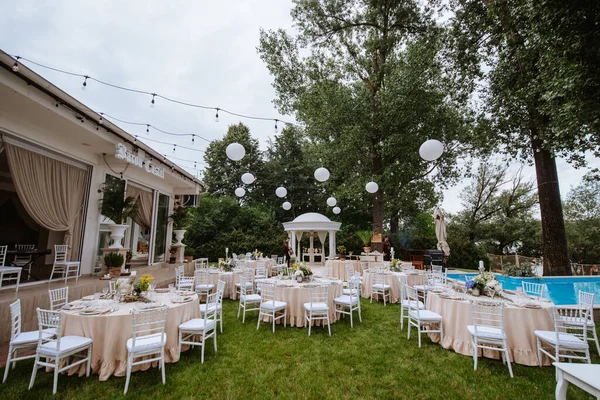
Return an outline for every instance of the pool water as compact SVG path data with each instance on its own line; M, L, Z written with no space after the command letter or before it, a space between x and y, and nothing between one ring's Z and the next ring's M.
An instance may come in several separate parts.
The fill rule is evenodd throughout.
M572 305L578 303L578 292L583 291L595 294L594 303L600 305L600 277L585 277L581 276L575 277L548 277L539 279L535 278L525 278L507 277L496 273L497 280L501 283L503 289L514 290L521 287L521 281L527 281L537 283L544 283L547 287L544 297L551 299L557 305ZM447 278L465 281L466 276L470 278L476 275L475 273L460 274L454 273L450 273Z

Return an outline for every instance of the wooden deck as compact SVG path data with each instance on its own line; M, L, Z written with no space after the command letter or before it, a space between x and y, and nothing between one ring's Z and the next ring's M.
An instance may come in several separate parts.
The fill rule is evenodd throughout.
M38 330L36 308L49 308L49 297L48 290L66 286L64 281L55 281L51 283L45 282L19 286L19 293L15 292L14 287L3 287L0 291L0 328L0 362L0 366L4 366L8 350L8 343L10 339L10 312L9 305L17 299L21 299L22 323L22 331ZM67 284L69 288L69 302L98 292L102 292L102 288L109 286L108 280L100 280L98 276L83 276L77 281L70 279ZM158 265L133 268L132 270L137 272L138 277L144 274L151 274L158 287L165 287L175 282L175 268L181 264L173 264L163 263ZM186 275L193 275L194 262L184 263Z

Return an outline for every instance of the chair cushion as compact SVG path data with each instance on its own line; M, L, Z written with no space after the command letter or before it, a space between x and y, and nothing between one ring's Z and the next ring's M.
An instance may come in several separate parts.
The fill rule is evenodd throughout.
M10 344L14 345L33 344L38 342L39 336L39 331L38 330L34 331L22 332L16 337L10 341ZM55 328L43 329L42 334L44 339L48 339L54 336L56 332Z
M344 295L348 295L352 294L356 296L358 296L359 292L358 290L353 290L349 288L345 288L347 289L343 289L343 293Z
M484 339L501 340L506 337L503 331L499 327L483 326L477 326L477 333L474 325L467 325L467 329L472 336L476 336L479 339Z
M77 266L81 263L77 261L62 261L60 262L55 262L54 264L58 266Z
M179 329L183 331L202 331L212 329L216 326L216 321L212 320L207 320L205 325L205 320L202 318L194 318L183 323L179 325Z
M201 285L196 285L196 289L199 290L210 290L214 288L214 285L212 284L199 284Z
M424 302L420 301L417 302L413 300L402 300L402 306L406 309L413 308L411 309L416 309L417 307L421 310L424 310L425 308Z
M279 310L284 309L287 307L287 303L279 301L273 301L269 300L269 301L262 302L260 307L264 309L271 310Z
M579 317L575 318L569 318L562 316L561 315L560 319L564 325L575 326L586 326L590 325L590 326L594 325L590 320Z
M134 352L145 351L153 349L159 349L166 344L166 332L163 336L156 334L148 335L144 336L140 336L136 338L135 347L133 347L133 338L129 338L126 343L127 350L130 352Z
M38 347L37 351L44 354L57 354L69 352L78 349L82 349L92 344L92 339L84 337L78 336L65 336L60 338L60 351L57 350L57 341L53 340L42 345Z
M572 348L583 349L588 348L588 344L576 336L571 334L563 333L559 333L558 342L557 340L555 331L545 331L535 330L534 333L537 337L544 341L553 345L559 344L562 347L567 347Z
M253 283L252 282L248 282L247 280L246 285L246 287L253 287ZM239 282L234 285L239 288L240 287L240 283Z
M408 315L412 318L417 319L418 315L421 321L440 321L442 320L442 316L432 311L426 310L420 310L417 316L417 311L411 310Z
M308 311L325 311L329 310L329 308L327 304L322 302L316 302L312 303L308 302L310 303L304 303L304 308Z
M373 284L372 287L373 289L380 290L390 290L391 286L386 284Z
M334 303L337 303L347 305L354 305L358 304L359 300L357 296L350 297L349 295L345 295L338 297L334 298Z
M418 291L427 291L431 289L432 288L428 285L414 285L413 288Z
M240 296L240 301L248 303L253 303L262 301L261 300L261 296L257 294L248 294L244 296Z

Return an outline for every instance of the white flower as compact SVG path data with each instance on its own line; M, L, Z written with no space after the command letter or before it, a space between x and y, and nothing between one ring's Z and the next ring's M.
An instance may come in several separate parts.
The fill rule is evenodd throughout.
M294 273L294 276L299 277L297 276L304 277L304 273L299 269Z

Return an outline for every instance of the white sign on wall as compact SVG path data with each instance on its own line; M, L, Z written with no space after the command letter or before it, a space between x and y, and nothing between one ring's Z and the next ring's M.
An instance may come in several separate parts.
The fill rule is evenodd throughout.
M146 170L147 172L164 179L164 169L159 167L153 166L152 163L147 160L145 160L133 153L128 151L126 146L122 143L117 143L116 146L115 158L124 160L128 163L137 166Z

